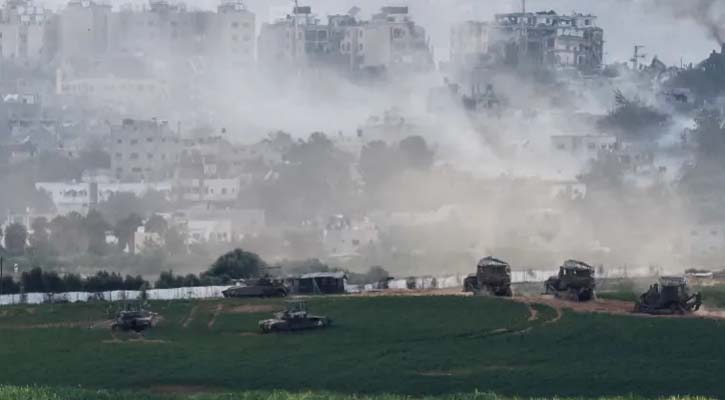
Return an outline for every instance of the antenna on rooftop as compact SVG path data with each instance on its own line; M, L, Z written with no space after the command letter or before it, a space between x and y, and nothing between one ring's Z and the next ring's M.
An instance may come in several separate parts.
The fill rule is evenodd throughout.
M633 64L633 68L638 71L639 61L640 59L644 59L646 56L646 54L640 53L640 50L644 48L646 46L640 45L635 45L634 47L634 51L633 56L630 60Z

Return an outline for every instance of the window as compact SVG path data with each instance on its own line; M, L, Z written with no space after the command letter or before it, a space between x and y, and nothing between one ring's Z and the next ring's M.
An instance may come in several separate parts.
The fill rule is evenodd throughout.
M135 160L139 158L139 157L138 153L131 153L129 158L132 160Z
M233 29L237 29L239 27L239 23L237 22L233 22L232 21L231 26Z
M122 154L120 153L116 153L115 155L116 159L122 159Z
M146 139L147 143L153 143L154 139L150 137Z
M123 140L121 139L117 139L117 144L122 144L123 142Z
M130 142L131 145L135 145L138 144L138 140L136 139L132 139Z
M148 159L151 160L155 157L154 156L153 153L148 153L147 156Z

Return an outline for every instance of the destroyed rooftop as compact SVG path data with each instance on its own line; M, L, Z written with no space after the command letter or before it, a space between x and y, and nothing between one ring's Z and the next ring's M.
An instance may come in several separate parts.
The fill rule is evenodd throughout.
M577 270L583 270L592 271L595 269L591 266L581 261L575 260L566 260L562 266L562 268L566 269Z
M501 260L490 256L489 256L480 260L478 264L480 266L497 266L495 265L504 266L508 266L510 265L506 262Z

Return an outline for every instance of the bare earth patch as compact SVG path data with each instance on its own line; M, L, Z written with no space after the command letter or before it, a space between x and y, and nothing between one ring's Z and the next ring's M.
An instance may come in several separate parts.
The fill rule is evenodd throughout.
M269 304L261 304L257 305L243 305L223 310L225 313L242 314L250 314L257 313L272 312L277 311L279 307Z
M610 300L598 299L586 302L578 302L559 299L552 296L544 295L546 296L526 297L514 297L512 300L526 304L542 304L553 308L557 313L555 318L545 322L547 324L554 323L560 320L563 314L562 310L568 310L579 313L601 313L613 315L628 315L646 318L696 318L719 319L725 319L725 311L717 310L710 310L702 308L697 312L691 314L681 315L655 315L636 313L633 312L634 306L633 302L617 300Z

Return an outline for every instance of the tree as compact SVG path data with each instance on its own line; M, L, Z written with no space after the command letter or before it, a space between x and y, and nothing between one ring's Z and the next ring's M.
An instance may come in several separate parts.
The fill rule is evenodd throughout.
M85 218L80 214L76 212L72 212L64 216L58 216L50 222L50 242L54 249L61 255L76 255L88 249L89 241L85 231L84 224Z
M19 285L15 282L11 276L4 276L0 281L0 285L3 294L17 294L19 291Z
M416 135L408 137L402 140L399 145L399 149L401 157L407 168L422 170L429 170L433 165L435 152L429 148L424 138Z
M128 290L133 291L140 290L144 285L148 285L148 282L145 281L141 275L134 276L126 275L123 286L124 290Z
M154 285L155 289L165 289L183 287L183 277L174 275L173 271L169 270L170 271L164 271L160 273L159 277L156 281Z
M296 220L310 218L317 215L330 213L334 209L339 209L339 204L344 204L344 196L349 196L353 188L350 172L351 163L351 157L336 149L332 141L327 138L323 133L316 132L311 134L307 141L301 140L294 144L285 155L286 163L278 166L275 170L277 178L272 180L260 189L261 201L271 214L284 218Z
M373 141L365 145L361 151L359 165L358 169L366 186L369 191L374 191L382 185L392 175L399 172L401 164L395 149L389 148L384 141Z
M31 224L32 233L30 237L30 244L38 253L46 255L51 252L50 239L50 224L46 217L38 217L33 220Z
M145 232L152 232L157 233L160 235L165 235L168 229L168 224L166 220L162 216L158 214L154 214L146 221L145 226Z
M186 238L184 234L176 228L172 227L166 231L164 238L165 246L167 251L171 254L187 254L186 242Z
M79 292L84 290L84 284L83 280L80 275L76 274L66 274L63 278L63 285L66 291L71 292Z
M598 122L599 126L605 129L616 129L622 135L634 140L646 140L659 135L664 130L660 129L669 122L668 116L645 104L639 98L629 99L619 90L615 90L615 107L609 114Z
M5 233L5 244L7 249L10 254L15 255L23 255L25 250L28 235L26 227L24 225L17 223L13 223L6 228Z
M236 249L219 257L203 275L218 278L225 283L233 279L243 279L257 277L267 268L267 264L255 253L247 252L240 249Z
M725 160L725 131L723 117L722 113L718 110L710 109L701 109L694 118L696 126L693 132L694 138L698 147L698 152L701 159L722 161Z
M114 273L109 273L105 271L100 271L87 279L85 285L87 291L92 292L97 292L121 290L124 290L124 281L120 274Z
M133 244L134 234L139 226L143 226L143 220L141 216L137 214L132 214L117 222L115 227L114 232L118 239L118 243L119 249L123 250L128 246L130 250L133 250Z
M63 280L55 271L43 271L42 275L43 289L45 292L60 293L64 292L65 288Z
M36 267L28 271L24 271L21 275L21 281L23 288L26 292L46 292L43 277L43 272L40 268Z
M83 224L85 233L88 239L88 245L87 249L89 253L97 255L102 255L106 254L106 231L110 230L110 225L98 211L92 210L86 216Z

